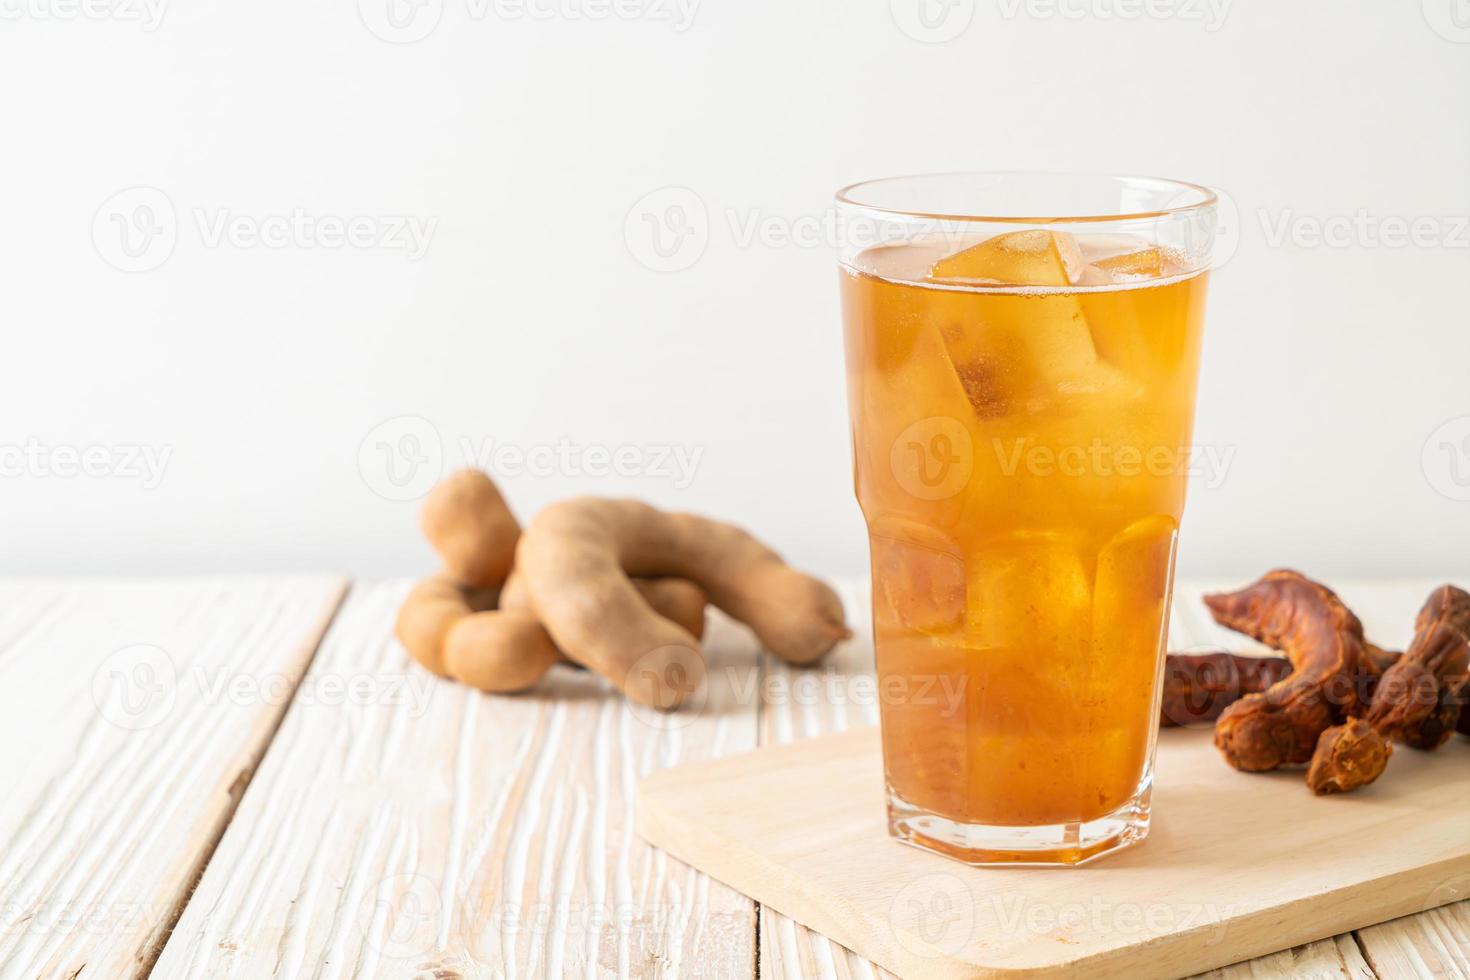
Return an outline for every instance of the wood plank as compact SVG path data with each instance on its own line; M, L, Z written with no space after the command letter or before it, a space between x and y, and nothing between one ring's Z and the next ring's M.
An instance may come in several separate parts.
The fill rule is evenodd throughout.
M1463 980L1470 977L1470 901L1460 901L1360 930L1358 938L1368 962L1381 977L1427 977ZM1470 874L1450 875L1425 891L1424 906L1431 906L1446 899L1470 895ZM1412 833L1412 827L1406 827L1406 833Z
M871 597L867 582L841 582L838 589L856 633L854 640L838 649L816 671L793 668L766 653L763 657L769 679L763 689L761 745L779 744L879 722L879 710L871 691L860 680L874 677L871 625ZM764 905L760 906L761 975L799 980L809 977L893 980L894 975L863 957ZM1175 630L1170 642L1182 646L1198 642L1190 634Z
M763 905L760 912L762 975L790 977L840 977L881 975L881 970L855 954ZM762 744L772 744L843 729L856 712L868 724L877 720L873 706L833 705L785 696L801 673L767 658L772 684L767 683L761 730ZM1249 976L1366 977L1374 975L1350 934L1308 944L1214 971L1208 976L1235 979ZM1413 611L1440 579L1410 581L1357 580L1338 584L1339 590L1363 620L1369 635L1384 645L1401 646L1409 639ZM1171 649L1216 648L1251 649L1253 643L1212 623L1199 600L1201 592L1240 587L1246 580L1181 584L1177 591L1170 640ZM1397 947L1418 940L1430 946L1415 953L1419 961L1437 964L1470 947L1470 940L1456 942L1453 930L1447 931L1441 928L1400 930L1393 939ZM858 676L872 672L870 640L865 634L826 664L826 671ZM868 595L864 585L852 585L841 590L853 621L865 629L868 619ZM828 678L815 690L830 691L851 690L851 684L835 684ZM1423 915L1442 919L1452 913L1444 909ZM1389 927L1375 927L1374 936Z
M0 978L144 975L225 825L346 587L339 577L278 576L177 581L85 581L0 584L0 742L7 750L0 760L0 924Z
M1201 975L1195 980L1277 980L1282 977L1297 980L1370 980L1378 975L1369 967L1351 934L1344 934L1331 939L1322 940L1217 969ZM1384 973L1384 978L1406 978L1414 974Z
M1324 801L1306 792L1297 773L1266 778L1221 767L1208 730L1171 730L1160 740L1153 828L1146 845L1117 853L1072 874L1045 868L973 869L889 839L883 814L877 729L861 729L656 773L640 785L639 833L672 854L903 975L970 977L1082 975L1093 977L1170 977L1222 965L1364 926L1416 910L1441 882L1470 872L1470 779L1455 778L1470 759L1470 743L1395 761L1394 784Z
M1423 904L1431 910L1359 930L1355 937L1340 937L1219 971L1225 977L1292 975L1316 977L1356 976L1456 978L1470 980L1470 879L1453 879L1436 885ZM1433 588L1447 581L1470 586L1470 575L1410 580L1363 580L1334 583L1334 587L1363 622L1367 637L1388 648L1402 649L1412 637L1413 615ZM1195 629L1190 641L1202 646L1226 646L1237 649L1251 648L1251 643L1209 621L1196 597L1204 588L1193 586L1180 590L1188 602L1181 607ZM1449 889L1451 897L1464 896L1468 900L1432 909L1444 900L1435 889ZM1392 792L1393 766L1383 775L1383 792ZM1232 588L1244 583L1217 583L1211 588Z
M395 681L405 684L404 696L337 705L294 704L159 961L155 977L318 977L749 976L755 967L754 903L644 844L633 832L633 789L640 776L667 765L750 749L756 741L756 644L745 630L713 614L705 649L712 663L706 701L699 709L666 716L635 709L596 676L557 667L537 691L514 697L487 696L430 676L411 663L391 635L391 623L408 583L354 588L325 641L307 681L337 677L384 691Z
M871 630L870 595L866 582L844 582L836 584L856 636L833 652L815 669L794 668L768 653L763 653L764 682L762 688L760 739L761 745L779 744L879 723L876 698L860 682L874 676ZM763 904L759 911L761 977L782 980L896 980L893 975L855 953Z

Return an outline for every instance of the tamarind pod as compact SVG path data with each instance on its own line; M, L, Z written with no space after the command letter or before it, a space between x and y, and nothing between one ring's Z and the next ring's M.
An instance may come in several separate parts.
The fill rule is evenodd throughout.
M443 657L444 640L452 626L461 619L494 604L495 596L492 590L464 590L442 573L416 583L406 597L398 612L395 623L395 635L413 658L423 666L439 676L448 676Z
M707 599L698 587L688 580L673 578L635 579L633 584L655 612L686 629L697 639L702 639L705 627L705 610ZM512 571L501 593L500 608L508 610L529 610L529 601L519 575ZM587 668L557 650L558 661L580 670Z
M1366 698L1359 684L1366 661L1361 623L1331 590L1292 570L1275 570L1239 592L1206 596L1205 601L1216 621L1285 653L1294 671L1258 694L1247 694L1224 709L1215 724L1215 744L1230 765L1245 771L1263 771L1310 761L1323 731L1361 713Z
M1465 690L1470 681L1470 638L1465 631L1470 625L1470 595L1452 586L1444 586L1434 591L1416 618L1416 633L1408 649L1399 655L1365 643L1365 667L1374 675L1374 690L1365 716L1323 731L1306 776L1310 788L1317 794L1347 792L1374 781L1386 766L1395 740L1419 749L1432 750L1451 738L1457 725L1465 723Z
M1366 659L1366 664L1373 673L1381 675L1400 658L1403 652L1386 650L1371 642L1365 641L1364 646L1364 652Z
M590 620L614 607L637 620L647 611L627 582L629 576L676 576L694 581L717 607L751 627L766 648L789 662L803 664L815 661L849 635L840 601L828 586L787 566L775 553L738 527L688 514L669 514L637 501L577 498L546 507L527 529L516 554L532 604L562 649L572 658L614 662L626 660L634 647L646 649L648 624L640 622L620 637L600 640L592 634Z
M530 612L489 610L473 613L458 620L449 629L444 641L443 661L448 675L461 682L486 692L506 693L524 690L538 682L559 658L559 654L545 630Z
M647 567L646 554L674 546L662 514L641 504L579 498L544 508L528 527L517 550L516 566L531 607L565 655L607 677L632 699L661 708L675 708L702 684L706 668L697 638L690 631L657 613L630 580L629 574L674 574Z
M420 523L423 533L440 557L449 576L465 586L499 589L511 571L520 534L520 525L490 476L478 470L464 469L453 473L436 485L424 500L420 514Z
M1215 720L1225 708L1247 694L1260 693L1290 673L1292 664L1284 658L1242 655L1222 651L1197 654L1169 653L1166 658L1161 705L1161 726L1168 727Z
M703 638L705 626L705 611L708 601L702 590L692 582L681 578L666 577L662 578L638 578L632 580L635 587L656 612L683 627L699 639ZM500 609L530 609L529 600L519 575L513 570L500 595Z
M1343 724L1326 729L1320 737L1307 772L1306 781L1312 792L1317 795L1348 792L1375 781L1386 767L1393 750L1390 742L1375 728L1364 719L1354 718Z
M1447 584L1435 589L1417 614L1415 626L1416 632L1422 632L1428 629L1433 622L1441 621L1470 640L1470 593L1455 586Z
M1416 622L1416 632L1427 628L1428 622L1434 619L1440 619L1470 640L1470 593L1448 584L1436 589L1419 613ZM1470 737L1470 703L1466 703L1460 713L1455 730Z
M682 627L697 639L701 641L705 633L707 597L699 587L689 580L675 577L633 579L633 584L655 612Z
M1435 619L1427 622L1415 637L1401 658L1383 675L1367 715L1367 721L1384 736L1420 749L1434 749L1452 737L1464 707L1466 686L1470 683L1470 640L1446 621Z

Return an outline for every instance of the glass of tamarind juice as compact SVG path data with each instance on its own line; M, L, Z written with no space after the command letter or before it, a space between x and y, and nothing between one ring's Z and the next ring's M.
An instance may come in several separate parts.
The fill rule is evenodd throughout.
M1183 509L1216 198L1204 187L1153 178L995 173L897 177L852 185L837 194L841 250L840 273L857 496L869 531L874 629L890 832L901 839L972 864L1073 865L1141 840L1147 833L1163 659L1178 530Z

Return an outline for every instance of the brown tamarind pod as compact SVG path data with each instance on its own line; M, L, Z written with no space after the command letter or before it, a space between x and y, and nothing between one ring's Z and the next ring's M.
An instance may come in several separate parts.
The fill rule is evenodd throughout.
M705 631L707 598L702 590L690 580L674 577L635 579L634 586L657 613L682 627L696 638L702 640Z
M1310 762L1323 731L1361 713L1366 698L1358 683L1366 662L1362 624L1331 590L1297 572L1283 569L1270 572L1251 585L1235 593L1207 595L1205 601L1216 621L1286 654L1293 671L1258 694L1246 694L1220 713L1215 728L1215 745L1233 767L1246 771L1263 771Z
M559 653L541 624L527 611L492 610L473 613L458 620L449 629L444 642L444 662L448 674L456 680L486 692L506 693L524 690L538 682L559 658Z
M1439 619L1470 641L1470 593L1452 585L1444 585L1435 590L1418 615L1416 622L1416 631L1425 630L1432 619ZM1462 708L1456 724L1456 731L1470 737L1470 699Z
M1470 682L1470 639L1465 631L1470 625L1470 595L1448 584L1434 591L1416 618L1416 634L1403 654L1389 654L1368 643L1366 655L1374 675L1373 693L1364 717L1354 717L1323 732L1308 770L1308 785L1317 795L1346 792L1373 782L1386 768L1394 740L1422 750L1432 750L1451 738L1457 724L1463 723L1466 689Z
M1242 655L1222 651L1196 654L1169 653L1166 658L1161 705L1161 724L1165 728L1215 720L1228 706L1248 694L1260 693L1292 672L1290 661L1280 657Z
M448 676L443 654L444 641L451 627L461 619L479 610L492 607L496 598L492 591L475 589L467 590L459 586L447 576L440 574L414 584L400 608L395 623L395 635L413 658L428 670L440 676Z
M436 485L422 503L420 522L423 533L443 561L446 572L455 581L466 586L500 589L511 570L520 533L519 524L492 479L479 470L463 469L452 474Z
M824 583L796 571L749 534L733 526L693 515L665 513L637 501L578 498L548 506L536 516L517 548L517 563L531 605L563 652L619 682L633 662L683 646L693 654L690 665L669 675L687 683L694 668L703 674L703 661L692 633L653 613L630 581L630 576L686 578L700 587L714 605L751 627L766 649L794 664L812 663L850 635L838 596ZM645 661L643 673L656 673ZM685 697L668 692L675 703Z
M1393 750L1390 742L1369 722L1361 718L1353 718L1344 724L1332 727L1323 732L1309 766L1306 779L1308 786L1314 794L1321 795L1348 792L1373 782L1385 769Z
M1423 750L1435 749L1453 736L1466 701L1466 689L1470 682L1470 640L1447 620L1420 617L1418 631L1409 647L1394 665L1384 673L1367 714L1367 720L1386 737Z
M703 639L708 599L697 585L685 579L665 577L661 578L638 578L632 580L634 586L656 612L686 629L697 638ZM500 595L500 609L530 609L529 600L521 577L513 571Z
M681 626L697 639L702 639L705 631L707 598L698 586L688 580L675 578L632 579L634 586L652 609L661 616ZM501 593L500 608L530 610L529 602L521 577L513 570ZM581 670L584 666L560 653L560 661Z

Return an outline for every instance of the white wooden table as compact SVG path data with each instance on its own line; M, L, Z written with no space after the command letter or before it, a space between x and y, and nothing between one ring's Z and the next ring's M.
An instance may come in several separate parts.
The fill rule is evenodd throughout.
M815 670L793 670L762 654L746 631L715 615L707 642L711 663L707 696L696 710L663 717L635 710L592 676L558 668L538 692L516 697L485 696L430 677L410 662L390 634L395 609L408 583L354 584L326 576L161 581L0 582L0 978L371 977L873 977L885 974L841 948L646 846L633 833L632 791L640 776L660 767L877 721L870 687L855 680L871 669L871 649L862 635ZM1470 900L1216 971L1218 977L1470 977ZM1382 644L1406 642L1414 611L1436 581L1335 584ZM1197 587L1179 589L1171 643L1241 645L1202 616ZM868 621L864 589L853 583L843 589L854 623ZM1449 882L1450 893L1470 895L1470 882Z

